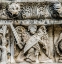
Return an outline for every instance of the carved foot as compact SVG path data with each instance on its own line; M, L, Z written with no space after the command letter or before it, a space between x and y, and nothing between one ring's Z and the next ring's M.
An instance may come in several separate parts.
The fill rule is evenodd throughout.
M34 62L36 62L28 58L23 59L25 60L25 61L30 63Z
M24 58L20 59L16 59L16 62L19 63L24 62Z

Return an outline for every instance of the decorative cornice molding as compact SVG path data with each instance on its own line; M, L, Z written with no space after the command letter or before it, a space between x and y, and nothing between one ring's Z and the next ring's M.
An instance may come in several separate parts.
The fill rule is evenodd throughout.
M62 10L61 12L62 7L60 7L60 5L58 9L55 9L58 7L58 4L56 3L62 4L58 2L51 3L53 2L47 3L49 2L42 2L44 3L41 2L37 3L39 2L35 3L37 2L30 2L32 3L27 2L29 3L23 2L25 3L21 2L23 3L20 2L18 3L14 3L16 4L14 5L19 4L20 8L20 11L17 10L17 13L18 13L17 16L18 17L14 17L16 14L14 16L13 14L15 11L15 9L13 13L13 10L11 13L11 8L9 11L9 6L11 6L11 3L7 4L9 3L0 3L1 7L0 5L0 19L8 19L6 20L11 19L11 20L16 19L52 19L50 18L54 19L52 18L57 19L62 19ZM59 13L59 11L60 11L60 12ZM55 12L55 13L54 14L54 12ZM55 7L56 7L56 8L55 8Z

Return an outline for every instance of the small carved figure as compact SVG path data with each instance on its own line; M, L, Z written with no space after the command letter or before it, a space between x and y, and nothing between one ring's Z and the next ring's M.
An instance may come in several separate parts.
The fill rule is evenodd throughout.
M30 6L25 8L24 9L23 14L22 15L24 19L29 18L31 18L32 14L31 16L32 12L32 8Z
M38 18L39 18L45 15L45 11L44 7L37 7L37 12Z
M46 38L47 39L46 37L46 29L45 29L45 26L42 26L39 28L38 32L33 35L33 36L30 37L29 40L26 43L25 47L24 47L24 54L26 54L27 52L26 61L28 61L28 62L36 61L36 63L39 63L40 46L39 45L40 42L43 46L44 49L46 49L46 54L48 54L48 50L47 50L48 48L47 48L47 42L46 41L43 41L44 39L43 38ZM34 58L32 59L32 58ZM36 32L36 31L35 31ZM32 57L33 56L33 57ZM36 59L35 59L36 58Z

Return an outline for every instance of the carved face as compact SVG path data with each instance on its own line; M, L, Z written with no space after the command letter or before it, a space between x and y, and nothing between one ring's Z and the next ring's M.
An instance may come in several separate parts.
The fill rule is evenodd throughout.
M28 28L28 32L29 30L31 34L35 34L37 29L37 26L35 25L30 25Z
M20 10L20 5L17 3L13 3L9 5L8 10L12 15L14 17L15 17L19 14Z

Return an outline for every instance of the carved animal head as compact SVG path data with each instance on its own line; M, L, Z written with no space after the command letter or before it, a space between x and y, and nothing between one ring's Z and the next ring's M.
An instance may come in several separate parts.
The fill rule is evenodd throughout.
M21 9L20 8L20 4L16 3L12 3L8 6L7 10L7 14L8 12L9 17L13 18L17 18L20 14Z

